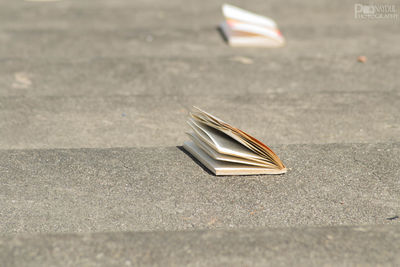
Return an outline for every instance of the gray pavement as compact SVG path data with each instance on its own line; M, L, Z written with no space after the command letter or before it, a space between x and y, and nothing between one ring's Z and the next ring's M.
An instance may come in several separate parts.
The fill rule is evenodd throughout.
M314 93L305 91L288 93L282 92L216 95L212 98L203 95L129 96L92 96L54 97L50 96L40 97L8 97L0 98L0 105L2 109L0 116L1 149L47 148L116 147L148 147L181 145L188 138L184 133L190 129L185 122L192 104L198 106L250 133L268 144L288 144L309 143L313 144L338 143L361 143L398 142L400 134L400 95L395 92L322 92Z
M398 248L400 205L400 99L398 63L400 59L400 19L362 20L354 18L354 4L368 2L328 1L231 1L231 3L274 18L288 42L286 47L275 49L229 48L215 28L222 19L220 7L224 1L141 0L135 1L117 0L36 2L0 0L0 203L0 261L8 266L125 265L280 265L399 265ZM191 105L196 105L249 132L273 148L289 168L288 174L277 176L216 177L210 174L179 147L187 137L185 120ZM360 54L369 58L365 64L356 61ZM387 1L396 6L400 17L400 2Z
M279 8L276 3L255 2L251 5L243 3L244 7L257 9L262 13L273 13L288 41L288 45L281 49L232 49L225 45L215 28L221 18L219 2L190 3L183 11L182 2L174 0L167 3L141 1L127 2L62 1L53 3L1 2L0 21L0 53L1 57L0 74L0 136L0 149L101 147L174 146L183 143L186 124L182 123L191 105L197 105L250 132L269 144L326 143L358 143L397 142L400 136L399 117L398 65L400 54L398 30L400 26L399 20L364 21L354 19L354 4L325 1L321 5L288 2L286 8ZM359 55L365 55L369 58L365 65L356 61Z
M400 143L381 144L282 145L273 147L290 170L284 175L216 177L210 174L180 149L175 147L157 148L136 148L45 150L0 150L1 181L0 196L3 204L0 208L1 219L0 233L4 235L19 233L87 232L179 230L218 228L228 229L235 228L272 227L311 225L398 224L400 219L388 220L399 214L400 200Z
M243 230L229 230L162 232L132 232L116 233L22 235L14 237L0 237L0 256L4 259L3 266L141 266L319 266L396 266L400 264L399 246L400 230L398 226L343 226L292 228L282 228Z

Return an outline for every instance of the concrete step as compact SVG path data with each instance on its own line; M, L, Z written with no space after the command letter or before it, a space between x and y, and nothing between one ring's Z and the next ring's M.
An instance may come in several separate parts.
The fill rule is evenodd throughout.
M280 1L258 0L232 3L275 19L288 42L282 49L236 49L228 47L215 28L222 19L220 7L224 0L191 2L179 0L15 1L0 0L0 261L2 266L49 266L210 265L257 266L301 265L399 265L400 165L399 77L397 73L400 54L398 28L400 20L384 19L363 20L354 18L354 2L345 3L326 0L318 2L288 0L283 7ZM192 105L196 105L251 133L272 146L289 168L289 173L279 176L215 177L178 147L185 139L187 112ZM366 63L356 62L360 54L369 57Z
M186 122L191 105L198 106L234 125L250 133L267 144L326 143L365 143L400 142L400 104L400 94L396 92L370 92L361 94L352 92L322 92L314 93L304 92L254 94L238 93L226 94L210 97L206 95L138 96L106 96L6 97L0 98L0 149L63 148L76 148L85 147L98 148L143 146L148 147L181 145L187 138L185 134L189 129Z
M78 234L74 233L64 234L52 234L22 235L0 238L0 258L3 266L9 267L16 266L165 266L322 266L398 266L400 262L400 242L400 226L379 225L369 226L338 226L318 227L253 229L164 232L125 232Z
M67 59L55 59L5 58L1 60L0 75L1 97L22 96L26 97L51 96L132 96L139 95L212 97L242 94L262 94L285 93L289 98L293 94L305 92L312 94L322 92L334 92L359 94L368 93L388 93L399 90L398 83L399 79L396 67L400 59L400 55L386 55L376 51L368 56L372 58L365 64L357 63L355 55L338 55L326 54L323 59L316 55L307 56L293 52L289 55L279 53L250 56L243 51L231 50L231 54L222 56L195 58L183 56L162 58L141 56L124 58L106 58L98 57L90 59L71 58Z
M0 14L0 55L11 57L42 58L44 50L47 58L77 59L99 57L117 57L156 56L167 57L184 55L194 57L230 55L237 50L228 48L215 28L222 21L221 6L223 0L189 4L180 0L169 1L165 3L158 1L128 3L123 1L113 4L103 0L95 3L61 1L57 3L35 3L19 1L1 3ZM288 48L277 50L243 49L248 55L273 54L320 56L323 61L326 54L333 55L339 51L357 56L361 53L366 54L377 52L387 54L399 53L399 47L392 44L399 42L398 28L399 24L396 20L362 20L354 18L354 3L336 3L326 0L315 6L307 2L301 4L293 0L287 3L288 8L282 8L280 1L260 1L249 3L237 3L238 5L274 18L288 41ZM375 38L371 39L371 33Z
M275 176L247 176L217 177L212 175L179 148L175 147L147 148L79 149L21 150L0 150L0 202L1 234L34 233L128 231L215 229L317 225L398 224L399 219L390 219L400 214L400 143L382 143L376 144L281 145L272 147L289 169L288 174Z
M156 0L140 0L136 1L116 0L111 2L106 0L99 0L95 2L89 0L75 1L60 1L56 3L41 1L32 2L24 1L10 2L6 0L0 0L0 20L2 27L15 29L34 28L64 29L77 24L76 30L83 29L108 29L112 30L125 29L132 29L143 27L151 29L195 28L211 24L209 22L222 20L221 7L225 0L202 1L202 3L194 2L189 3L181 0L162 1ZM300 25L323 26L335 24L339 25L348 23L352 25L361 25L366 23L370 26L386 24L391 25L390 21L358 20L354 19L354 3L340 3L327 0L322 0L311 8L311 2L306 1L300 3L295 0L287 0L288 8L281 8L279 0L274 0L267 2L260 0L249 2L234 0L234 4L244 8L273 18L278 21L278 25L283 25L287 23ZM309 20L310 16L316 19L312 22ZM387 3L396 4L393 0Z

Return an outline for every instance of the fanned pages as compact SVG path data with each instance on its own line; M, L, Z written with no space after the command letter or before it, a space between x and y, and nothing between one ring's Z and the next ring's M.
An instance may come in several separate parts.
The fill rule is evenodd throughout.
M225 3L222 7L222 11L225 18L225 21L220 24L220 28L224 34L230 46L251 46L274 47L280 47L285 44L285 40L278 28L276 23L272 19L252 13L237 7Z
M278 174L285 173L287 169L277 155L268 147L264 144L248 134L236 128L208 113L198 108L194 107L187 122L194 132L188 134L191 140L184 143L184 148L202 163L216 175L240 175L263 174Z

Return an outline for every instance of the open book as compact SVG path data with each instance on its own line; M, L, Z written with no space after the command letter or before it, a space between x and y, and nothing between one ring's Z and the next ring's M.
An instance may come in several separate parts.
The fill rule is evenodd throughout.
M222 7L223 14L226 20L220 24L220 28L224 34L230 46L251 46L274 47L280 47L285 44L285 40L280 31L278 30L277 25L272 19L258 15L228 4L224 4Z
M241 175L264 174L278 174L285 173L287 169L277 155L268 147L253 137L246 133L213 116L198 108L194 107L187 124L192 128L193 132L188 134L191 140L184 143L183 147L191 154L216 175Z

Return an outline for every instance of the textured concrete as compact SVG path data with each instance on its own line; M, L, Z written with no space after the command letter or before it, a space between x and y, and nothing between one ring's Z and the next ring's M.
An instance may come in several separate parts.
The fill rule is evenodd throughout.
M215 28L222 19L220 7L224 1L143 0L17 1L0 0L0 265L17 266L136 265L292 265L399 265L398 250L400 203L400 118L400 79L398 64L400 57L400 20L360 20L354 18L354 4L368 2L275 0L233 1L229 3L270 16L276 20L288 43L281 49L229 48ZM178 147L186 138L185 118L191 105L196 105L251 133L273 147L290 169L282 176L217 177L211 175ZM389 0L384 3L395 4L400 17L400 2ZM356 61L361 54L369 59L364 64Z
M145 96L37 97L12 97L0 98L0 136L0 148L7 149L40 148L119 147L130 147L143 146L147 147L181 145L187 137L184 133L189 130L186 122L191 105L199 106L239 128L247 131L268 144L325 143L359 143L400 142L400 94L393 92L371 92L360 94L352 92L323 92L319 93L295 92L289 94L282 92L266 94L227 94L212 98L205 96Z
M400 143L384 144L281 145L273 147L289 169L288 174L280 175L218 177L211 175L179 148L143 148L56 150L0 150L1 181L0 198L2 204L0 208L0 232L4 235L16 233L57 232L181 230L213 228L248 228L268 226L279 227L285 226L355 224L398 224L399 219L387 219L400 214Z
M14 237L0 237L0 256L3 266L100 266L168 266L398 266L400 262L400 226L382 226L325 227L260 229L254 230L159 232L132 232L118 233L25 235Z
M211 1L191 2L174 0L167 3L156 1L78 1L63 1L47 3L17 1L0 3L0 123L0 149L108 147L157 146L175 146L183 143L186 126L184 122L186 114L191 105L197 105L249 131L261 139L273 144L317 143L359 143L398 142L400 134L399 76L398 69L400 53L398 29L400 20L354 20L354 3L338 3L326 0L318 4L287 2L284 9L278 2L258 1L239 5L266 14L273 14L289 43L283 49L231 49L224 43L215 28L221 19L220 2ZM356 61L358 55L367 55L368 61L364 64Z
M224 1L188 1L174 0L166 2L157 0L149 1L61 1L57 3L44 3L16 2L11 4L3 0L1 11L2 39L7 42L0 45L0 54L10 57L42 57L44 52L48 58L80 59L98 57L130 57L139 55L149 57L177 57L188 56L196 58L229 55L244 51L248 55L260 55L281 54L302 56L311 55L317 60L331 59L335 55L356 55L360 53L392 55L399 52L400 47L392 45L399 40L398 32L399 22L395 20L354 20L354 2L343 2L324 0L316 4L310 2L286 1L284 5L279 1L266 2L259 0L248 3L241 1L231 1L231 3L271 16L276 20L288 40L288 45L286 49L267 50L263 49L228 49L216 31L216 26L222 19L220 7ZM394 4L398 1L386 1ZM13 41L12 46L6 44Z
M400 55L379 55L379 60L371 56L365 65L356 61L358 54L350 55L332 55L332 50L324 57L300 54L287 48L293 55L287 55L282 52L272 54L248 55L242 51L230 50L230 55L213 57L192 58L187 56L162 58L158 57L150 58L142 56L122 58L101 58L70 60L57 58L53 59L38 59L4 58L0 67L1 97L22 96L31 97L49 96L58 97L133 95L180 96L210 96L227 95L285 93L289 94L303 92L315 93L322 92L346 92L351 93L374 92L391 93L398 87L397 63ZM18 79L21 75L29 79L30 84L19 84Z

